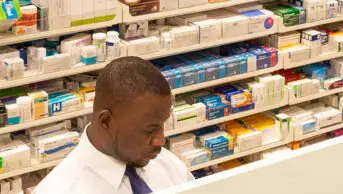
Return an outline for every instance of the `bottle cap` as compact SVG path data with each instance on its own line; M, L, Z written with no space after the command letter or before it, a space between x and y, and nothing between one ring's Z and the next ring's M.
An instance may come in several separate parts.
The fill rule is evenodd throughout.
M93 35L93 39L98 40L105 40L107 37L105 33L96 33L94 34Z
M107 32L107 35L108 39L117 39L119 37L119 33L115 31L111 31Z

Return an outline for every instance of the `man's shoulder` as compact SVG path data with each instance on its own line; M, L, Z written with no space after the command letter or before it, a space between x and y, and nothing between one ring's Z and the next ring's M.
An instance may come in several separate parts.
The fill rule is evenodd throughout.
M187 167L178 157L168 150L164 148L163 148L160 154L153 162L154 165L159 165L162 169L163 170L168 172L168 175L170 172L174 172L178 174L183 176L184 175L188 172L188 168Z
M73 155L70 155L65 159L48 174L39 184L36 188L34 194L43 194L47 193L52 194L61 194L59 193L69 194L70 193L70 189L72 186L75 180L76 180L80 177L82 177L82 170L83 166L80 164L75 159Z

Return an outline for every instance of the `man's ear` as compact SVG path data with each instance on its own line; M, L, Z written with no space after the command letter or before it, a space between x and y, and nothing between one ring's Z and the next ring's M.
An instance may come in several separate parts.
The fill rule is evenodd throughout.
M110 128L110 124L112 117L112 113L108 110L102 110L99 114L98 120L99 124L102 129L107 130Z

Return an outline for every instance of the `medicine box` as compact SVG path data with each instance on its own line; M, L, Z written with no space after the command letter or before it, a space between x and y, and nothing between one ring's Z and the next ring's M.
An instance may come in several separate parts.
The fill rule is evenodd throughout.
M29 147L27 145L20 141L10 143L13 145L7 145L7 149L0 151L0 156L3 160L0 160L0 174L7 173L16 170L22 169L31 165L31 151ZM13 147L9 150L8 147Z
M95 14L95 0L83 0L82 7L83 12L82 17L82 23L83 25L90 24L94 23L96 21L94 20Z
M329 107L331 108L327 108L325 111L318 113L314 114L314 116L318 121L320 129L334 124L340 123L342 120L342 112L339 111L339 110Z
M47 0L49 1L48 8L49 28L50 30L55 29L59 29L66 28L71 26L71 5L70 0ZM93 14L94 12L94 6L93 8ZM85 5L84 2L83 5Z
M221 38L222 33L221 30L221 22L215 19L208 19L210 20L205 20L196 22L192 22L192 24L196 26L198 28L200 36L200 43L204 43L214 41Z
M190 105L185 105L179 106L174 108L174 123L176 128L178 128L195 124L197 123L197 109Z
M70 69L72 64L72 58L70 54L68 53L64 53L62 54L55 55L53 56L43 57L42 62L42 73L50 73L63 70Z
M36 127L28 129L28 131L27 132L31 140L32 139L41 136L43 136L47 134L53 133L57 131L60 131L67 130L71 129L71 121L69 120L67 120L62 122L56 123L55 123L47 125Z
M107 4L107 0L95 0L94 5L95 5L94 10L94 21L95 23L102 22L106 21L106 16Z
M201 149L195 149L181 153L180 157L183 162L185 162L185 163L188 167L195 166L200 164L205 163L210 161L210 155L208 151Z
M208 4L208 0L199 0L195 1L183 0L179 0L179 9L184 8L196 6Z
M129 7L129 11L132 16L135 16L139 15L152 13L160 11L160 1L158 0L143 0L139 1L127 0L119 0L124 4L125 4ZM181 1L180 4L182 3Z
M137 56L145 54L153 53L154 52L158 52L160 48L160 40L158 37L152 36L154 37L143 38L135 40L129 41L128 50L128 55L131 56Z
M64 53L69 53L71 56L71 65L75 65L81 62L81 51L83 46L86 46L91 44L92 42L92 38L90 34L81 33L64 40L61 43L61 52Z
M244 16L248 17L249 24L248 22L248 24L249 34L254 33L263 32L270 29L274 26L274 20L271 16L273 15L273 13L267 10L251 10L253 11L249 11L242 13Z
M28 96L32 98L32 104L33 116L34 120L37 120L48 117L49 116L48 109L48 95L45 91L42 91L38 92L28 93Z
M72 0L71 2L70 0L71 6L71 26L78 26L83 25L83 1L85 0Z
M117 10L118 6L118 0L107 0L106 18L106 21L110 21L114 19L114 18L118 16Z
M79 94L67 93L65 94L59 95L55 97L50 97L49 95L49 116L53 116L63 114L67 112L71 112L77 110L83 109L84 107L84 103L83 99Z
M175 10L179 8L179 0L160 0L160 11L168 11Z
M20 113L19 106L16 104L8 104L10 105L6 105L7 119L7 125L15 125L20 124Z
M79 134L76 132L70 132L68 133L67 133L51 137L44 139L38 141L38 151L37 149L38 155L38 161L43 162L45 162L65 157L72 149L76 147L79 142Z
M249 31L248 18L244 16L238 15L236 16L229 17L227 18L221 19L222 25L222 38L232 38L249 34ZM235 29L240 29L238 30L233 30Z

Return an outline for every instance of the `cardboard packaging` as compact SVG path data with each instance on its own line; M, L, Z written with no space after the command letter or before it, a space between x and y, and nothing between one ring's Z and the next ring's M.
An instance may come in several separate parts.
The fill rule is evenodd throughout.
M130 14L133 16L141 15L146 14L158 12L160 9L160 1L158 0L143 0L139 1L133 0L120 0L121 3L128 5Z
M114 19L117 15L118 1L119 0L107 0L106 18L106 21L110 21Z
M33 120L37 120L48 117L49 116L48 111L48 95L45 91L41 91L39 92L28 93L28 96L32 98Z
M87 24L91 24L94 23L95 12L95 0L83 0L82 7L83 12L82 17L82 23L83 25Z

